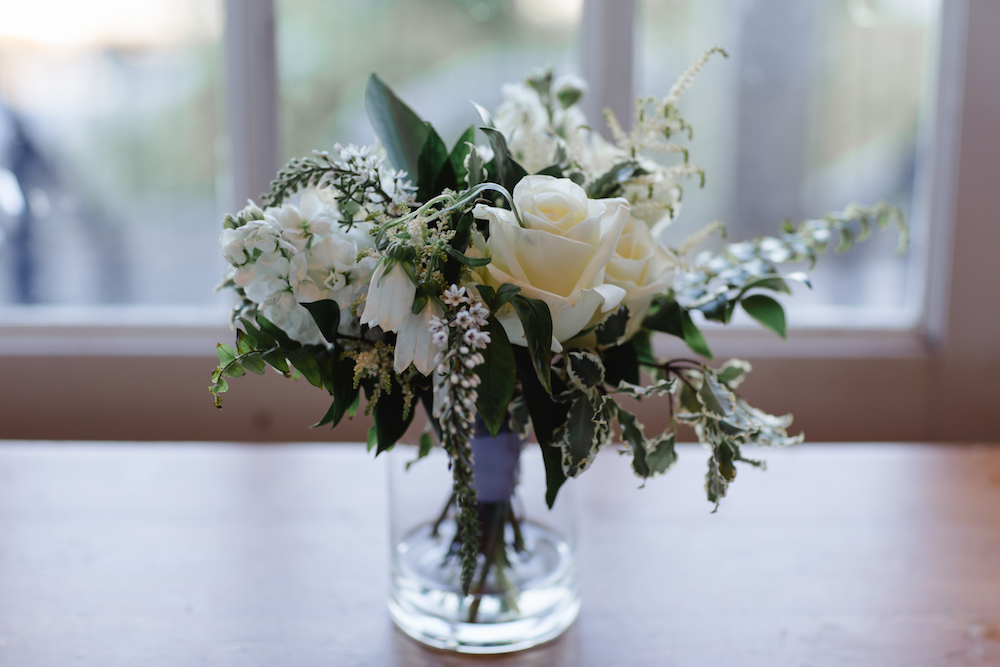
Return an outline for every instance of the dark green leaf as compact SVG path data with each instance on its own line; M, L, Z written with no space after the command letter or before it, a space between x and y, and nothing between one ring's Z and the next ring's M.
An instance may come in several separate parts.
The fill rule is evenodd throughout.
M499 432L507 413L507 407L514 393L516 382L516 365L513 349L502 325L491 315L485 330L490 334L491 342L482 353L485 359L484 363L476 367L475 372L481 378L476 405L491 436L496 437Z
M606 380L609 385L617 387L621 381L636 385L640 384L640 369L638 363L638 356L633 339L621 345L605 349L602 353L604 360Z
M418 452L415 459L406 463L405 468L408 471L413 464L429 455L433 447L433 441L430 433L426 431L419 436L418 448Z
M419 156L430 129L429 125L421 119L404 103L373 73L369 79L366 91L366 109L373 128L385 148L391 162L396 169L405 170L413 178L417 178Z
M428 125L425 140L421 148L418 158L416 175L418 188L416 196L418 201L423 202L427 201L437 193L435 186L442 169L448 162L448 151L444 142L433 128Z
M763 326L779 335L783 339L787 338L786 320L782 306L774 299L765 295L756 294L742 298L741 304L746 312Z
M256 319L263 332L267 332L283 350L290 351L301 349L301 344L289 338L285 332L268 320L262 314L257 314Z
M630 316L627 306L622 305L617 311L606 319L604 323L599 326L596 331L597 341L599 345L614 345L624 337Z
M262 348L276 347L277 343L273 337L265 331L262 331L254 327L250 321L244 318L240 318L241 323L243 324L246 331L249 334L257 341L257 345Z
M240 363L247 370L258 375L263 375L266 369L266 365L259 353L254 352L243 356Z
M605 369L600 360L596 355L586 352L573 351L568 354L568 371L573 382L585 390L593 389L599 386L604 380Z
M280 350L275 348L264 353L262 357L266 362L276 369L285 374L289 373L289 367L283 354Z
M391 391L387 392L383 391L372 412L377 434L377 450L376 455L393 447L409 426L413 418L413 409L406 410L405 399L402 388L393 378L391 384ZM408 413L406 419L403 418L404 411Z
M553 164L537 172L537 175L542 175L551 176L557 178L564 178L564 170L561 164Z
M646 461L649 467L651 474L656 475L662 474L668 471L676 462L678 458L675 448L676 433L670 432L662 435L653 443L646 455Z
M642 478L648 478L651 472L647 459L647 453L645 447L645 437L635 415L620 408L617 411L617 418L622 430L622 437L626 441L633 456L632 463L633 471Z
M307 351L300 349L286 353L288 359L291 363L311 385L318 387L323 387L322 374L321 376L319 365L315 357Z
M348 413L352 405L356 405L359 398L359 389L353 385L354 361L349 358L340 358L340 348L336 348L329 356L329 360L332 367L326 382L326 388L333 397L333 402L325 415L314 427L331 424L331 428L336 427L342 419L344 415Z
M600 199L618 196L622 190L622 184L637 175L646 174L645 170L641 169L637 161L629 160L615 165L601 176L594 180L588 188L588 196L593 199Z
M456 184L453 188L459 191L465 189L467 179L468 171L465 165L465 158L469 155L471 148L475 141L475 128L470 126L457 141L448 157L448 160L454 173Z
M594 404L589 396L581 396L572 402L564 428L562 444L563 452L563 464L564 472L570 477L575 477L585 470L592 461L597 449L595 443L597 432L597 425L595 421L597 411Z
M546 475L546 501L550 509L553 506L559 489L567 479L562 467L562 452L558 446L553 446L555 430L565 422L569 405L555 401L539 382L529 354L524 348L515 345L514 352L518 377L520 378L525 403L528 409L536 438L541 448ZM564 391L566 386L557 377L552 379L557 393Z
M687 311L682 310L681 318L682 322L683 338L690 349L696 353L709 359L714 359L703 336L693 321L690 315Z
M514 187L527 173L525 169L513 159L509 152L506 140L500 131L490 127L479 127L486 135L493 150L501 185L505 187L508 191L513 192Z
M485 266L489 264L492 259L489 257L485 257L479 258L466 256L466 255L450 246L445 246L445 250L449 255L465 265L473 268Z
M682 310L676 300L661 296L654 304L647 316L643 321L643 327L649 329L666 333L684 339Z
M331 343L335 343L337 339L337 331L339 324L341 313L339 304L335 301L328 299L302 304L311 315L324 338Z
M518 294L512 297L511 302L523 326L528 349L538 378L542 385L548 393L552 394L552 387L550 375L552 328L551 314L545 302Z
M369 429L367 435L367 451L371 451L378 443L378 439L376 426L373 424Z

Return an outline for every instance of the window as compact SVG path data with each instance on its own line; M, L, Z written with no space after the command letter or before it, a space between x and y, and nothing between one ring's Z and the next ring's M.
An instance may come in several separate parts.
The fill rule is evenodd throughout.
M990 120L1000 112L989 66L998 56L990 37L1000 26L1000 11L986 0L940 3L890 0L764 1L739 3L683 0L444 0L349 2L278 0L151 2L125 13L111 0L87 4L88 10L50 0L12 11L0 29L0 88L6 108L0 142L18 146L19 130L53 166L28 172L4 155L0 168L0 263L0 420L2 437L325 439L299 428L324 410L323 397L277 378L247 378L220 417L205 392L213 342L226 339L223 302L209 291L222 271L216 243L218 213L263 190L281 160L333 142L370 140L361 100L367 71L378 68L402 95L446 133L456 134L476 116L449 117L463 98L494 104L497 87L533 64L579 65L592 84L591 107L613 105L621 118L632 80L637 91L659 93L706 46L718 43L731 49L731 61L710 63L683 103L696 131L692 157L709 171L706 190L689 192L673 235L717 217L731 223L733 239L768 231L785 213L805 218L848 203L887 197L907 209L916 239L908 260L883 260L892 237L821 267L813 294L795 296L792 323L802 326L787 345L753 329L709 332L716 354L749 357L758 367L745 387L748 397L770 411L792 411L812 439L985 437L989 427L970 407L987 405L1000 352L997 317L984 308L1000 287L985 252L1000 242L990 225L1000 141ZM37 32L47 12L82 12L63 33ZM34 254L18 250L27 217L32 220ZM68 417L59 431L42 407L55 405ZM952 404L964 418L948 422L939 407ZM770 171L757 167L760 156L775 156ZM363 426L337 435L360 440ZM376 30L382 20L407 30ZM12 305L29 301L78 307ZM409 58L392 57L398 45Z

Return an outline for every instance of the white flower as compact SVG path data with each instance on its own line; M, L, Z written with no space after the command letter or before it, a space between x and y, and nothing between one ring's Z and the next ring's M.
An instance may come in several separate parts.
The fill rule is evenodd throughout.
M466 295L466 288L456 285L452 285L442 292L442 299L446 305L458 306L467 302L468 298Z
M364 311L361 317L361 323L371 327L379 326L385 332L397 330L405 317L411 311L416 291L416 286L403 269L400 263L394 262L390 271L386 272L386 264L380 264L373 273L369 282L367 299Z
M514 189L513 200L527 228L520 227L511 211L480 205L473 210L477 218L489 220L490 235L486 250L492 259L487 268L487 280L494 288L506 282L518 285L525 296L542 300L549 306L553 322L553 350L561 350L559 343L573 337L587 326L600 322L602 314L616 308L625 296L625 289L605 282L605 266L611 258L629 216L628 202L623 199L590 200L579 186L567 179L557 179L546 176L529 176L522 179ZM506 306L497 316L513 344L526 345L521 320Z
M434 331L433 321L444 313L434 301L428 299L428 302L419 314L407 313L398 329L395 347L394 368L398 373L404 372L412 363L421 374L428 375L435 369L439 354L444 351L447 341L447 334L444 334L444 340L435 335L441 330Z
M644 222L629 217L612 257L606 267L605 281L624 289L626 293L623 302L629 308L630 316L625 335L627 339L638 331L654 297L668 287L673 277L673 262L664 250L652 238Z
M299 208L292 204L285 204L279 207L265 209L264 215L273 217L282 228L284 237L300 252L304 252L310 245L314 237L324 237L329 235L341 217L337 209L324 203L315 193L307 191L302 194Z

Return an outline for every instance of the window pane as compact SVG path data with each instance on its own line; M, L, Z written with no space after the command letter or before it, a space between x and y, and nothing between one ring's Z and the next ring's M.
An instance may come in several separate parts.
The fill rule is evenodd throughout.
M895 233L881 234L842 257L823 256L814 274L814 291L802 289L790 300L792 321L801 324L904 324L916 314L922 288L921 243L925 226L917 185L927 144L924 134L931 49L938 14L935 0L762 0L734 4L726 0L643 0L639 5L637 92L664 95L680 72L706 48L719 44L732 56L710 62L681 102L681 110L695 128L690 157L708 173L704 191L691 184L678 219L666 234L673 245L706 223L719 219L727 223L730 241L775 232L783 219L803 220L856 203L873 203L883 199L900 206L914 229L915 245L907 257L894 257Z
M220 0L95 0L33 0L29 2L3 2L0 24L0 249L0 304L221 304L213 290L223 269L218 250L217 150L221 137Z
M464 129L480 122L469 99L493 110L501 101L500 84L519 81L530 68L549 65L566 72L576 60L571 44L581 17L583 0L553 0L543 3L532 0L373 0L358 2L349 0L278 0L276 4L278 28L278 57L281 92L282 152L284 159L310 154L313 149L330 149L334 143L370 144L374 139L364 107L364 87L370 72L376 72L423 118L430 121L450 147Z

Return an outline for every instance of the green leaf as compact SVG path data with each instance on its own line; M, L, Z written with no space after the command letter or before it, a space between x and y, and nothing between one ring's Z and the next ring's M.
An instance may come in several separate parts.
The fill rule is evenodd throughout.
M701 332L694 323L690 315L686 310L682 310L681 317L682 322L683 338L690 349L696 353L709 359L714 359Z
M606 319L604 323L599 326L596 331L597 343L600 345L614 345L625 336L627 326L630 316L629 310L626 306L622 305L617 311Z
M511 304L514 308L523 326L528 349L538 378L546 392L552 393L551 375L550 371L551 357L552 325L551 314L545 302L517 294L511 300Z
M337 347L329 357L331 367L326 384L327 389L333 397L333 402L322 419L313 428L329 424L334 428L339 424L344 415L348 413L352 405L356 406L359 396L359 389L353 385L353 375L354 363L352 359L340 357L341 348Z
M419 436L418 447L418 452L416 457L413 461L408 461L405 465L405 470L408 471L412 465L429 455L433 447L433 442L430 432L425 431Z
M595 389L604 382L605 369L599 357L589 352L583 351L574 351L569 353L567 370L570 379L573 384L585 391Z
M256 353L250 353L243 356L240 363L245 369L258 375L263 375L266 369L266 366L260 354Z
M564 178L564 170L562 165L557 163L548 166L535 173L538 175L545 175L557 178Z
M228 344L218 343L217 346L217 355L220 362L220 366L224 367L234 361L238 355L237 350Z
M465 181L470 189L486 181L488 172L486 164L480 151L473 146L470 146L469 163Z
M493 150L501 185L511 192L516 184L527 174L526 170L512 158L509 152L506 140L500 131L490 127L480 127L479 129L484 132Z
M333 300L326 299L318 301L302 304L311 315L324 338L331 343L335 343L337 339L337 331L339 324L341 313L339 304Z
M283 354L279 349L275 348L263 353L262 357L266 362L279 371L287 375L289 372L289 367Z
M369 452L376 446L378 442L377 429L374 423L369 429L367 435L367 451Z
M629 160L614 165L606 172L591 183L587 190L588 197L595 199L601 199L618 196L622 190L622 184L636 176L648 173L641 168L635 160Z
M254 327L250 321L244 318L240 318L240 322L244 325L246 332L252 336L257 342L257 346L264 348L269 348L277 346L277 343L271 335Z
M638 363L638 355L633 339L618 346L611 347L602 351L605 369L606 381L609 385L617 387L622 380L636 386L641 382L640 369Z
M468 156L475 141L475 128L470 126L457 141L448 157L449 162L455 178L456 184L453 188L457 190L463 190L467 181L468 171L465 166L465 158Z
M322 374L321 376L319 365L316 359L310 352L303 350L296 350L287 353L287 358L309 383L317 387L323 387Z
M443 168L448 162L448 151L444 142L433 128L428 125L426 137L419 154L417 164L416 181L418 188L416 196L418 201L426 202L436 194L435 186Z
M430 129L429 124L422 120L404 103L373 73L369 79L366 91L366 109L373 128L385 148L391 162L396 169L404 170L413 178L417 178L419 155Z
M576 477L589 466L597 452L597 447L595 443L597 432L597 425L595 421L598 411L589 396L581 396L572 402L567 417L565 424L561 430L562 462L564 471L568 477Z
M645 437L641 425L633 414L618 407L617 414L617 419L622 431L622 436L628 444L633 457L632 466L636 475L642 478L647 478L652 474L647 461L647 454L645 446Z
M237 329L236 333L237 335L237 350L239 354L245 354L256 348L256 339L249 335L244 330Z
M765 295L756 294L743 298L740 302L745 311L762 325L779 335L782 339L787 339L786 319L782 306L774 299Z
M496 437L506 417L508 404L513 396L517 379L514 352L502 325L491 314L485 329L490 334L491 342L483 352L484 363L476 367L475 372L481 378L476 405L491 436Z
M243 367L237 362L232 362L225 366L225 374L231 378L236 378L245 375L245 371Z
M725 387L718 380L711 371L707 371L704 376L702 385L698 392L698 398L708 413L717 418L723 418L732 413L735 406L734 398Z
M256 319L262 331L267 332L283 350L292 351L297 350L301 348L301 344L291 339L284 331L268 320L262 314L257 314Z
M495 122L488 110L483 107L477 103L473 102L470 102L474 107L480 116L484 124L485 125L491 128L495 127Z
M383 391L374 407L372 412L377 434L377 448L376 455L393 447L406 431L412 421L414 410L406 408L405 399L402 388L394 378L391 381L391 391L387 392ZM406 412L406 418L402 417Z
M525 403L528 409L535 435L541 447L546 476L546 501L550 509L553 506L559 489L567 479L562 467L562 452L558 446L553 446L556 429L565 423L569 405L555 401L538 380L529 353L521 346L514 346L514 354ZM556 376L552 382L557 393L562 393L567 388Z
M667 297L660 297L654 303L649 313L643 321L643 327L649 329L666 333L684 339L681 307L675 300Z
M485 266L489 264L491 260L491 257L476 258L467 256L449 245L444 247L447 253L452 257L456 259L461 263L467 266L475 268Z
M667 472L678 460L678 456L675 450L676 433L672 432L663 433L651 446L646 455L646 461L652 476L663 474Z

